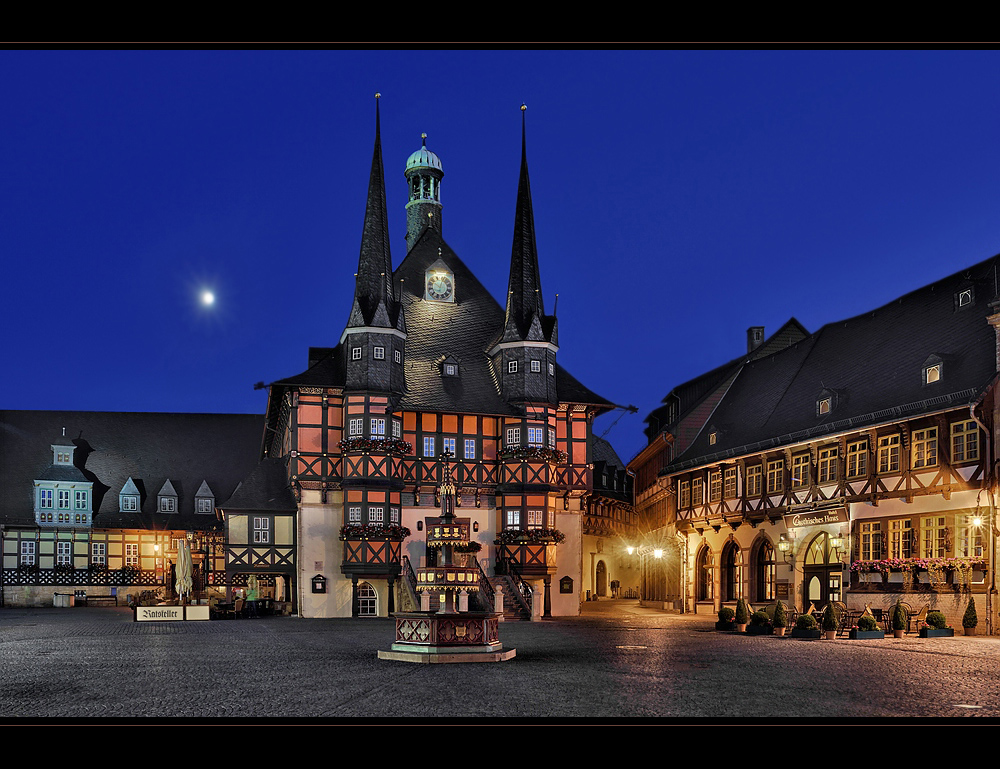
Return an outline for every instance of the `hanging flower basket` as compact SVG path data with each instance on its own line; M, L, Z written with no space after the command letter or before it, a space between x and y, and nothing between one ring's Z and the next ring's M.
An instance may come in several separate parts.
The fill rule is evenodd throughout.
M384 526L365 524L347 524L341 527L340 540L379 539L404 539L410 535L410 529L404 526L394 525Z
M536 460L559 464L565 463L568 458L568 454L562 450L536 446L521 446L505 449L499 453L502 460Z
M366 452L383 453L397 455L403 455L412 453L412 445L408 442L398 439L387 438L383 439L357 437L340 440L339 445L342 452Z

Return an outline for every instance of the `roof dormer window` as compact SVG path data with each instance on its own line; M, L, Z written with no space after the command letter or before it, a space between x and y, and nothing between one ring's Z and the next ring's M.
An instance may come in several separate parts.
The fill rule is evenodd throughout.
M941 356L932 354L925 361L922 368L922 385L929 385L940 381L943 377L943 361Z

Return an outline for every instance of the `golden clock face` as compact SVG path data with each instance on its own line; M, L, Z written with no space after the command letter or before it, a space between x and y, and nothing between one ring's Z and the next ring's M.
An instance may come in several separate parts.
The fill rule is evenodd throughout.
M428 298L439 301L451 301L454 288L451 276L443 273L432 273L428 275L426 285L426 293Z

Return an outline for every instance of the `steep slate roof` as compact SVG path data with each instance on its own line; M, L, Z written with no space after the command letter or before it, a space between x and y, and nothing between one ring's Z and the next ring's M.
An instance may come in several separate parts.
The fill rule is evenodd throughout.
M996 272L1000 257L992 258L907 294L871 312L826 325L807 338L780 351L745 364L712 414L711 424L719 430L716 444L709 445L707 429L664 470L664 474L725 458L938 411L978 401L997 376L996 335L986 318L994 312L991 302L996 293ZM943 359L943 377L939 382L923 384L923 365L933 354ZM830 414L817 415L817 400L826 392L834 396L834 406ZM974 288L974 302L959 308L955 299L960 289Z
M216 505L228 497L257 462L264 419L258 415L136 413L0 410L0 521L7 525L33 525L33 480L43 478L52 461L52 436L59 435L64 427L76 448L72 470L94 483L94 528L148 528L209 529L218 526L214 514L195 514L194 495L205 481L216 494ZM131 476L141 496L139 512L119 513L119 494ZM178 494L178 513L164 514L157 513L157 494L168 481Z
M287 464L283 458L267 458L263 459L237 488L229 499L217 501L217 506L226 510L250 510L266 512L294 512L298 507L289 486Z

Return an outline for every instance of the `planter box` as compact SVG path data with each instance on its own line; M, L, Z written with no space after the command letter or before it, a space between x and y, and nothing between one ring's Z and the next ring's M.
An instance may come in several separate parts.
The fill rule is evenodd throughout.
M735 622L727 622L717 621L714 628L718 631L735 631Z
M851 629L849 632L849 638L855 640L884 639L884 632L880 630L865 630Z
M920 628L919 633L919 638L954 637L954 628Z
M745 632L750 635L773 635L773 627L766 625L756 626L752 625L748 625Z
M903 583L906 575L904 572L888 572L888 583Z
M790 634L792 638L805 639L809 640L820 639L823 637L823 632L819 629L812 630L796 628L793 628Z
M881 572L876 571L874 572L859 572L859 582L864 583L874 583L881 584L883 581L883 576Z

